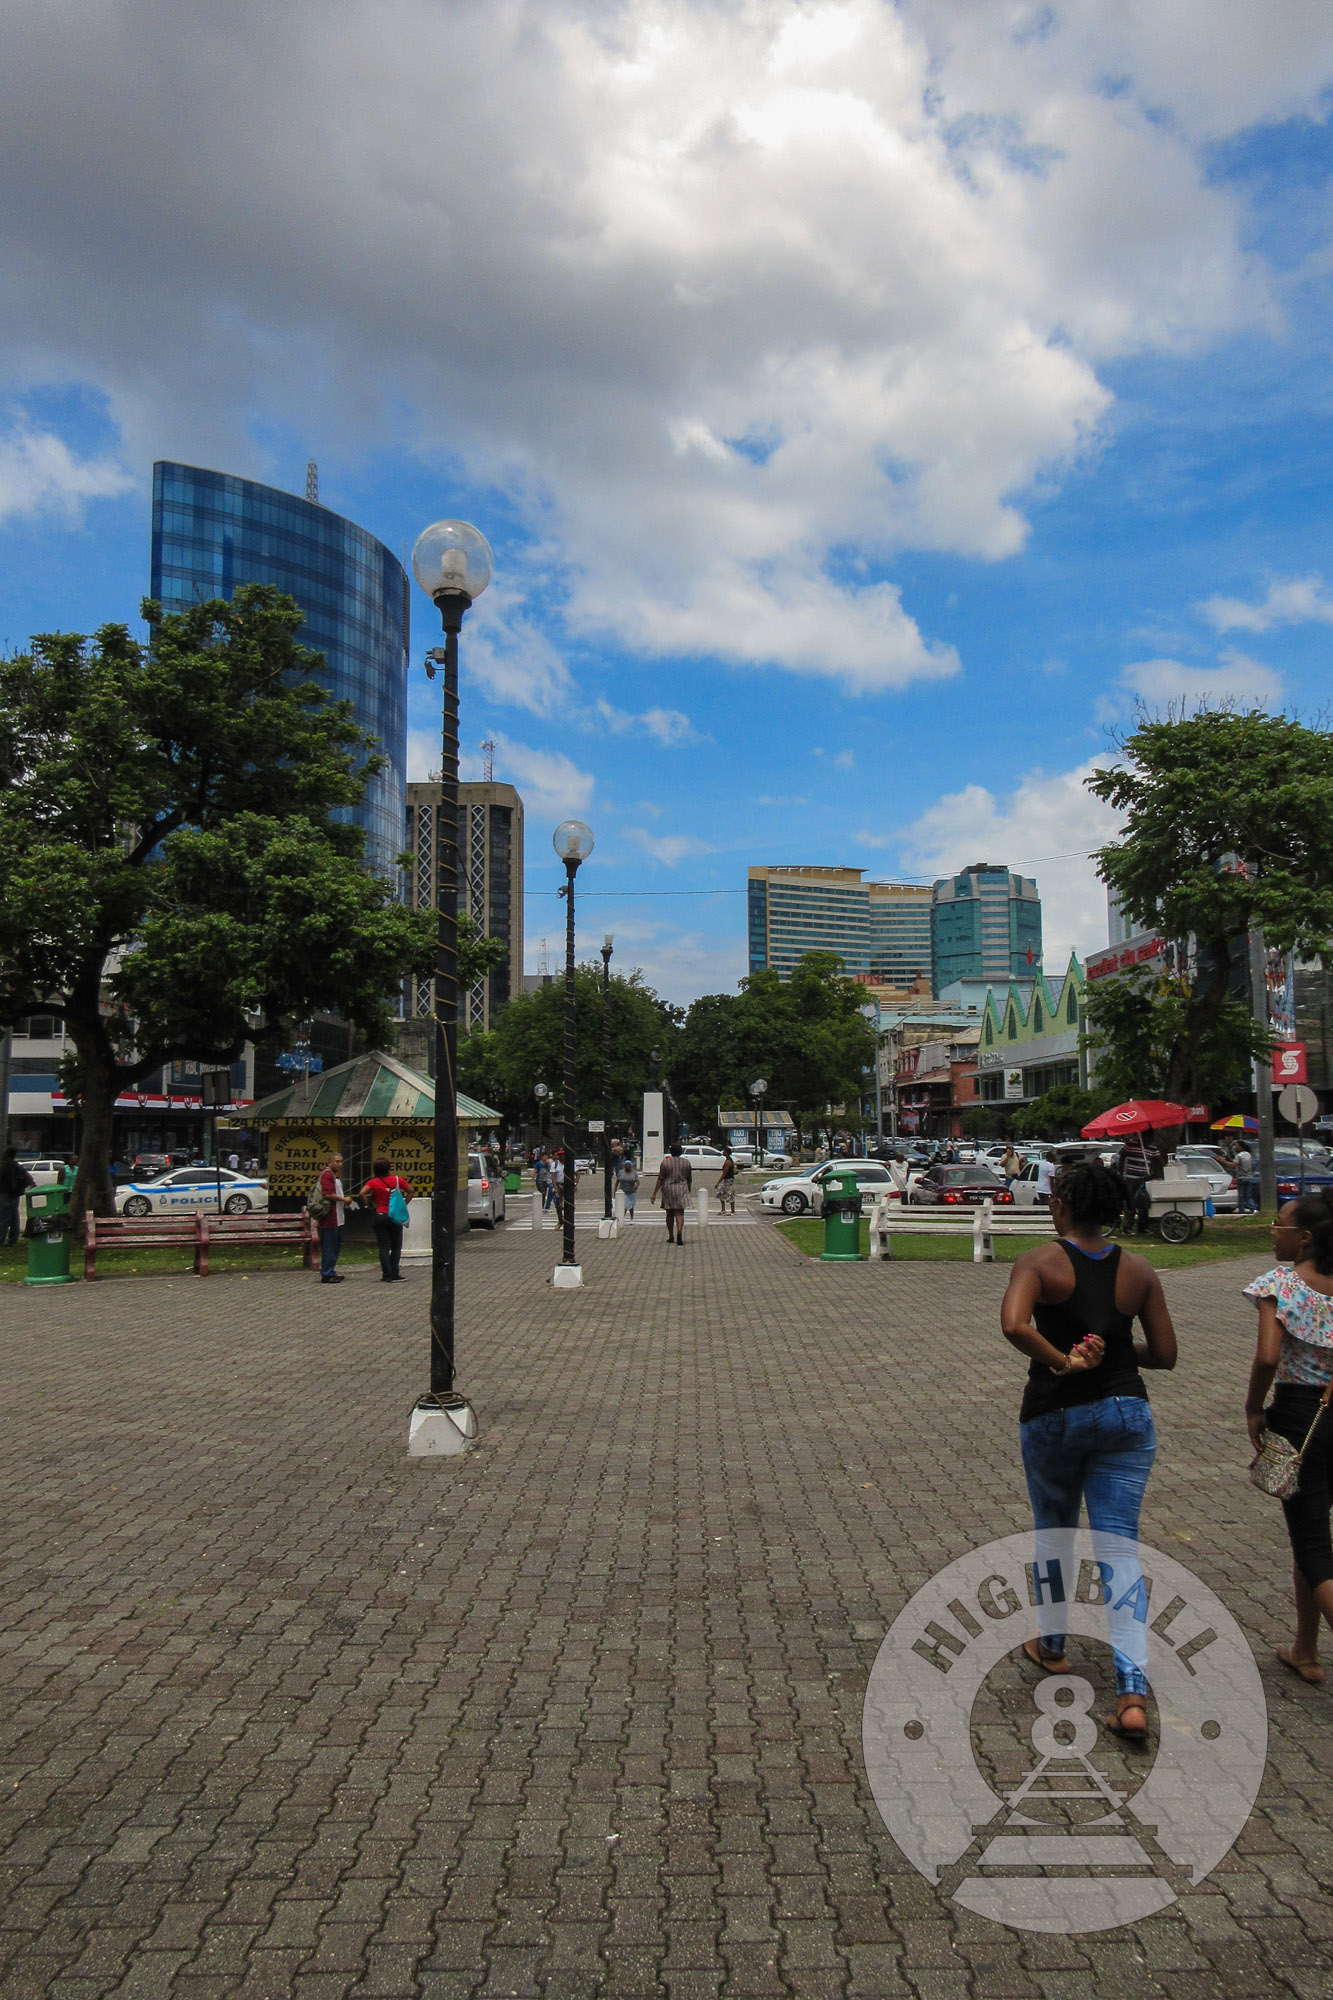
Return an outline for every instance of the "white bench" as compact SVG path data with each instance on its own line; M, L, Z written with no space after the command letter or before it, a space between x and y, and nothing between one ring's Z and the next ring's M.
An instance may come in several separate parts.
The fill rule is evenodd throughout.
M917 1206L882 1197L875 1200L869 1212L870 1256L873 1261L893 1259L892 1239L893 1235L971 1236L974 1263L994 1261L994 1237L1050 1237L1056 1233L1048 1210L1041 1208L1007 1209L998 1214L989 1200L971 1209Z

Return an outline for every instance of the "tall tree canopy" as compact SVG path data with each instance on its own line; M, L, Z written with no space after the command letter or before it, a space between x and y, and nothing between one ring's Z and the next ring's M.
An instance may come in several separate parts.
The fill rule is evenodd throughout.
M604 1086L602 972L600 966L582 965L575 970L575 1111L578 1118L628 1119L637 1116L650 1073L652 1050L661 1050L664 1068L674 1032L672 1013L638 972L610 977L607 999L610 1032L611 1088L609 1103ZM513 997L490 1032L470 1034L459 1046L458 1067L461 1087L502 1111L511 1125L536 1115L535 1083L544 1082L551 1092L552 1115L557 1116L563 1088L565 987L562 977L532 992Z
M712 1127L719 1108L749 1107L748 1086L759 1077L767 1082L766 1104L791 1110L798 1123L816 1124L830 1102L857 1107L874 1059L873 1035L859 1010L865 1000L863 989L844 975L842 959L830 951L805 954L788 981L768 969L749 976L736 994L705 995L690 1006L672 1060L672 1082L700 1125Z
M112 1109L116 1095L174 1058L229 1063L249 1038L281 1033L295 1017L335 1009L373 1041L388 1034L389 999L406 973L432 969L434 917L397 904L390 886L363 868L361 831L335 815L356 803L379 762L347 703L329 701L318 679L322 657L296 643L304 613L269 586L244 586L231 601L213 600L170 615L147 602L148 644L139 645L122 625L103 626L92 639L46 635L0 666L0 1023L53 1004L74 1043L83 1112L83 1145L73 1203L108 1211Z
M1126 1094L1158 1094L1189 1103L1247 1086L1249 1061L1267 1047L1244 1000L1230 990L1236 946L1252 926L1263 925L1269 945L1322 955L1333 935L1333 735L1281 715L1206 710L1196 715L1141 721L1123 745L1124 763L1092 772L1088 787L1124 815L1123 834L1098 852L1099 870L1133 926L1194 944L1183 969L1167 976L1145 972L1090 983L1087 999L1089 1041L1097 1052L1098 1082Z

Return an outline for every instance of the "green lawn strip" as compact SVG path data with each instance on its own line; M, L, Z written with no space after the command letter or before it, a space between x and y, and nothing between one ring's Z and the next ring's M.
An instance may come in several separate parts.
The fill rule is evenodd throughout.
M1182 1246L1166 1245L1154 1237L1134 1238L1125 1246L1146 1257L1157 1269L1170 1270L1246 1256L1265 1255L1271 1250L1271 1233L1266 1220L1217 1220L1206 1223L1203 1237ZM894 1257L906 1261L970 1261L973 1254L971 1235L934 1236L903 1234L892 1237ZM803 1218L779 1221L776 1229L805 1255L817 1259L823 1252L825 1227L821 1219ZM1008 1262L1051 1238L1035 1237L996 1237L995 1262ZM862 1220L860 1246L864 1255L869 1250L869 1225Z
M193 1275L193 1246L97 1249L97 1281L133 1275ZM210 1249L210 1276L219 1273L301 1268L301 1250L275 1245L242 1250ZM27 1276L28 1260L26 1243L0 1249L0 1282L19 1283ZM378 1254L373 1244L345 1244L340 1257L340 1265L375 1263ZM70 1272L77 1281L83 1282L83 1245L71 1243Z

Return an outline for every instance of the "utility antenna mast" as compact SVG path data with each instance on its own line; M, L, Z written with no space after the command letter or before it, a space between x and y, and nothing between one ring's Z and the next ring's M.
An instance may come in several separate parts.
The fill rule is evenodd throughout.
M495 744L493 739L482 740L481 747L484 757L483 778L488 785L493 782L493 763Z
M306 498L308 502L318 504L319 499L318 484L318 470L316 461L311 457L307 462L306 475Z
M539 977L543 980L549 979L549 969L547 947L547 939L543 936L539 941L537 972Z

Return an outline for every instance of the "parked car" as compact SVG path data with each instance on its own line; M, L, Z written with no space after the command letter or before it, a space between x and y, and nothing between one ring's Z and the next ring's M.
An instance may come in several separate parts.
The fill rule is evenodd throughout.
M1010 1195L1015 1206L1047 1208L1050 1200L1047 1194L1039 1190L1038 1177L1041 1162L1029 1160L1024 1165L1020 1173L1013 1178ZM997 1176L1001 1181L1003 1186L1003 1177Z
M1217 1160L1215 1149L1201 1145L1187 1145L1177 1149L1175 1157L1178 1164L1184 1168L1190 1178L1200 1180L1206 1185L1208 1196L1217 1212L1234 1212L1238 1206L1238 1190L1234 1174Z
M1275 1148L1275 1160L1278 1201L1283 1202L1298 1198L1302 1193L1318 1192L1333 1187L1333 1161L1323 1149L1318 1149L1318 1155L1312 1153L1309 1142L1301 1152L1292 1141L1291 1146L1281 1145Z
M682 1145L682 1157L689 1162L693 1173L697 1174L701 1171L720 1172L724 1162L724 1156L720 1148L704 1142L689 1142Z
M1002 1179L984 1167L973 1165L939 1165L926 1170L909 1192L908 1201L914 1205L979 1205L988 1200L997 1205L1011 1204L1013 1200Z
M468 1182L468 1218L470 1226L478 1225L493 1230L497 1222L506 1218L505 1198L503 1176L498 1155L477 1151L469 1153ZM576 1160L576 1173L580 1166Z
M21 1155L18 1162L32 1177L36 1188L46 1188L60 1185L65 1169L64 1160Z
M790 1167L796 1164L786 1153L774 1148L766 1148L761 1152L758 1163L761 1167L772 1168Z
M166 1153L141 1153L136 1155L130 1166L128 1177L137 1182L152 1180L169 1170L173 1164L172 1156ZM177 1164L186 1164L178 1161Z
M733 1162L738 1169L753 1166L755 1157L753 1145L747 1144L737 1144L730 1147Z
M862 1196L862 1206L867 1207L879 1195L888 1193L893 1184L887 1165L861 1159L827 1161L811 1170L783 1176L765 1183L760 1190L761 1207L780 1210L790 1216L822 1213L822 1187L830 1175L852 1168Z
M217 1213L220 1186L222 1212L233 1216L268 1210L268 1186L265 1180L231 1171L200 1166L175 1169L148 1180L132 1180L115 1190L116 1212L130 1218L142 1218L155 1214L190 1214L203 1210Z

